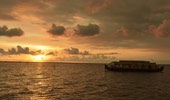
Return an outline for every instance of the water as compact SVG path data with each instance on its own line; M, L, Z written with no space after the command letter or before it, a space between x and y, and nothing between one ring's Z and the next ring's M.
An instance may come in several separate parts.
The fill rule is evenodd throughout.
M68 64L56 63L10 63L0 62L0 100L61 100L82 100L80 99L87 100L170 100L170 68L166 67L164 73L141 73L127 72L123 73L119 72L109 72L104 70L103 64L72 64L66 63Z

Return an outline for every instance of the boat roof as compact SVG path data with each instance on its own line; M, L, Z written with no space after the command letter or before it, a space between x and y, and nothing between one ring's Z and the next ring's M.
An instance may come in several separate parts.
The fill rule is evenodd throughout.
M134 60L121 60L118 62L123 63L150 63L150 61L146 61Z

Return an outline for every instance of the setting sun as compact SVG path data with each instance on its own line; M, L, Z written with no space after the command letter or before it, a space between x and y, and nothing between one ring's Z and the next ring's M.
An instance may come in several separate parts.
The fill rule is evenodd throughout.
M47 58L46 57L45 55L35 55L37 56L32 56L32 60L35 61L43 61Z

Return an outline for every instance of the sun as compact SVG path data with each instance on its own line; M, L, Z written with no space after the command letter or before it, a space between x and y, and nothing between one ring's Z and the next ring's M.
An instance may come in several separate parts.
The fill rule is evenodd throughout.
M34 55L36 56L32 56L32 60L35 61L44 61L46 59L46 55Z

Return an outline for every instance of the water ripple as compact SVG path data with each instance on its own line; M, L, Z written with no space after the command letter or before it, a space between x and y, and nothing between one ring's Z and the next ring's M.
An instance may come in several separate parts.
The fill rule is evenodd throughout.
M0 99L5 100L61 100L79 100L83 99L88 100L143 100L169 100L170 90L170 84L169 86L170 81L169 72L166 67L166 73L149 73L151 74L143 73L118 73L108 72L104 71L104 66L101 64L75 64L53 63L4 63L0 63Z

